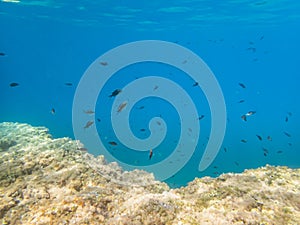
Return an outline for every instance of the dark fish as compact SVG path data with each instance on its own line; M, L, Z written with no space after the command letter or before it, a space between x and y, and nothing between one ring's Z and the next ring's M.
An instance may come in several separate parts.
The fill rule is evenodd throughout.
M87 148L81 147L76 149L80 151L87 152L88 151Z
M243 143L247 143L247 140L243 139L240 141Z
M279 154L284 152L280 150L276 152Z
M288 132L283 132L287 137L291 137L291 134L287 133Z
M262 148L265 153L268 153L269 152L268 149L264 148Z
M236 161L234 162L236 166L239 166L239 163Z
M92 110L84 110L84 113L87 114L93 114L96 113Z
M51 110L51 114L53 114L54 115L56 111L55 110L53 107Z
M240 87L241 86L242 88L246 88L246 87L243 83L238 83Z
M144 109L144 106L141 106L137 109Z
M288 143L289 146L292 146L292 143Z
M251 41L250 42L249 40L249 44L252 45L255 43Z
M212 167L215 169L216 169L219 167L217 166Z
M204 118L206 116L202 115L199 117L198 116L198 120L200 120Z
M264 36L262 36L261 35L260 40L263 40L264 38Z
M94 122L95 121L88 121L84 127L84 129L86 129L90 127Z
M289 119L286 115L285 122L288 122L288 118Z
M102 122L101 121L98 117L97 120L98 122Z
M245 50L248 50L254 52L256 52L256 48L254 47L250 47Z
M14 83L10 83L10 87L14 87L19 86L19 83L12 82Z
M146 130L143 128L141 129L139 130L143 132Z
M73 84L69 82L65 83L63 83L67 86L72 86Z
M272 141L272 137L271 136L267 136L267 140Z
M243 115L241 116L242 120L247 121L247 119L246 115Z
M110 97L114 97L118 95L122 90L121 89L117 89L113 91L111 95L108 96Z
M153 150L151 149L150 148L149 156L149 160L152 158L153 154Z
M108 142L108 143L113 146L117 146L117 143L115 141L112 141Z
M262 153L265 155L263 156L267 156L267 153L266 152Z
M199 82L195 82L193 85L193 87L200 85L197 83Z
M187 62L187 60L185 60L181 63L184 64L188 63Z
M259 140L262 141L262 137L260 135L256 135Z
M245 102L245 100L241 100L237 103L241 103Z
M157 90L158 88L158 86L156 84L153 89L153 90Z
M227 148L225 146L224 148L224 152L227 152Z
M103 61L99 63L103 66L107 66L108 64L109 63Z
M290 112L288 112L288 116L292 116L292 113Z
M4 52L0 52L0 56L5 56L6 54Z

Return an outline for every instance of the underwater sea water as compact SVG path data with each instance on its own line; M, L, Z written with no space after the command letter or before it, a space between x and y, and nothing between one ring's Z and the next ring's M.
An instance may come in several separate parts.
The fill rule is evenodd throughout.
M92 134L98 137L103 146L81 140L93 155L103 154L103 147L107 149L107 153L119 160L134 167L147 166L161 162L171 154L178 145L182 147L175 160L168 161L163 165L166 170L172 166L180 163L187 151L184 147L187 142L195 142L196 146L190 159L180 170L165 181L173 187L182 186L196 177L213 176L228 172L240 172L248 168L256 168L267 164L288 166L297 169L300 165L300 129L299 79L300 47L300 2L289 0L276 1L262 0L253 1L241 0L215 1L196 0L156 1L70 1L43 1L1 0L0 5L0 68L1 122L7 121L27 123L36 126L47 126L54 137L65 137L78 138L74 133L73 106L77 88L88 67L99 57L114 48L131 42L147 40L159 40L173 43L188 49L198 55L207 65L213 73L222 91L226 106L226 132L218 154L209 167L203 171L198 170L199 162L204 152L210 137L213 117L206 95L200 87L201 80L195 80L183 71L173 66L155 62L143 62L125 66L113 74L101 88L95 106L88 104L75 112L86 116L86 122L78 121L81 131L89 135L89 130L94 127L97 132ZM117 90L124 90L125 86L148 76L163 77L176 83L185 90L195 106L198 114L194 119L193 125L200 125L200 133L196 137L193 128L181 131L182 119L194 116L189 109L179 113L177 109L165 99L154 96L146 96L131 107L128 120L130 128L135 137L145 140L151 136L149 124L152 118L161 118L167 127L156 132L166 132L164 139L154 148L150 159L150 149L146 146L143 151L136 151L120 141L112 125L111 116L113 110L120 110L119 115L129 108L130 95L115 109L113 103L126 92L112 93ZM181 99L181 95L170 88L162 92L171 98ZM87 88L81 102L88 102L92 89ZM146 88L145 84L135 87L134 93L142 93ZM182 132L188 132L190 139L179 140ZM149 83L153 91L160 88L159 83ZM104 60L100 66L108 68L112 62ZM175 57L159 49L154 49L160 54ZM180 63L189 64L189 57ZM95 75L95 83L99 82Z

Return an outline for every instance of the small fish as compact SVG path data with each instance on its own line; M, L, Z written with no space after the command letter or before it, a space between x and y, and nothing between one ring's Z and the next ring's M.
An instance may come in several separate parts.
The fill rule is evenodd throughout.
M259 140L262 141L262 137L260 135L256 135Z
M236 161L234 162L236 166L239 166L239 163Z
M224 148L224 152L227 152L227 148L225 146Z
M256 112L257 111L250 111L248 112L244 115L249 116L254 115Z
M269 152L268 149L264 148L262 148L265 153L268 153Z
M292 143L288 143L289 146L292 146Z
M14 87L19 86L19 83L12 82L11 84L10 82L10 87Z
M245 100L241 100L237 103L241 103L245 102Z
M251 41L250 42L249 40L249 44L252 45L255 43Z
M265 152L262 154L265 156L267 156L267 153Z
M162 124L158 121L155 122L160 126Z
M124 102L120 104L117 111L118 113L122 111L124 108L125 110L125 106L126 107L128 102L126 101L124 101Z
M103 61L99 63L103 66L107 66L108 64L109 63Z
M272 141L272 137L271 136L267 136L267 140Z
M193 87L200 85L198 84L200 83L196 82L193 84Z
M248 50L254 52L256 52L256 48L254 47L250 47L245 50Z
M292 114L291 112L286 113L289 115L287 116L290 116L291 118Z
M150 148L149 155L149 160L152 158L153 154L153 150L151 149Z
M137 109L144 109L146 107L143 106L141 106Z
M243 83L238 83L240 87L241 86L242 88L246 88L246 87Z
M247 121L247 119L246 115L243 115L241 116L242 120Z
M290 135L288 132L283 132L287 137L291 137L291 133Z
M65 83L63 83L67 86L72 86L73 84L69 82Z
M92 110L84 110L85 115L86 114L91 114L89 115L96 113Z
M263 40L264 38L264 36L262 36L261 35L260 40ZM265 0L265 2L266 2L266 1Z
M187 60L185 60L181 63L184 64L188 63L187 62Z
M288 122L288 118L289 119L286 115L285 120L285 122Z
M114 97L118 95L122 90L121 89L117 89L113 91L111 95L108 96L110 97Z
M89 128L92 124L93 126L94 121L88 121L84 127L84 129L85 129Z
M240 141L243 143L247 143L247 140L243 139Z
M158 86L156 84L153 89L153 90L157 90L158 88Z
M200 120L204 118L206 116L202 115L199 117L198 116L198 120Z
M98 122L102 122L101 121L98 117L97 120Z
M143 132L146 130L143 128L141 129L139 130Z
M51 114L53 115L57 112L56 111L53 107L51 110Z
M88 151L87 148L81 147L76 149L80 151L87 152Z
M112 141L108 142L108 143L113 146L117 146L117 143L115 141Z
M5 56L6 54L4 52L0 52L0 56Z
M276 152L279 154L284 152L280 150Z

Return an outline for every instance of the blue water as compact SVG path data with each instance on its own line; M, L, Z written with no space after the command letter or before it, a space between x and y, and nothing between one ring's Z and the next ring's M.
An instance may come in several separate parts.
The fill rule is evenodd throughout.
M20 1L10 2L1 0L0 5L0 52L6 53L0 57L1 121L23 122L48 127L54 137L74 137L72 122L72 106L77 85L86 70L94 60L106 52L120 45L135 41L146 40L161 40L176 43L192 51L202 58L213 72L223 92L227 113L227 125L225 138L218 155L209 168L202 172L198 172L198 166L210 133L211 120L210 109L204 94L199 87L193 87L195 81L181 71L171 66L154 63L145 63L129 66L119 71L108 81L99 94L95 111L94 125L105 147L120 160L133 165L147 165L159 162L167 157L177 145L180 134L180 117L173 106L163 99L148 97L139 102L131 111L129 121L133 133L141 139L149 137L148 123L152 117L162 117L168 126L167 135L161 144L154 150L153 157L149 161L149 152L136 152L119 142L111 126L110 113L114 98L107 97L116 89L122 89L126 84L142 77L152 75L165 77L181 85L194 101L198 111L204 118L200 120L201 128L198 145L189 163L171 178L166 181L172 186L184 185L195 177L214 176L226 172L239 172L249 168L256 168L265 164L284 165L295 168L300 166L300 106L299 102L300 26L300 3L292 0L280 1L261 0L257 1L238 0L224 1L156 1L76 1L65 1L58 3L51 1ZM241 116L249 111L257 111L254 115L247 117L248 121L242 121ZM88 150L95 155L100 154L98 146L94 146ZM117 146L108 145L110 140L117 141ZM11 82L16 82L20 86L10 87ZM55 108L55 114L51 113L51 108ZM262 141L258 139L256 135L261 135ZM239 83L245 84L246 88L241 87ZM263 148L268 150L265 157ZM269 135L273 140L266 140ZM64 85L72 82L72 86Z

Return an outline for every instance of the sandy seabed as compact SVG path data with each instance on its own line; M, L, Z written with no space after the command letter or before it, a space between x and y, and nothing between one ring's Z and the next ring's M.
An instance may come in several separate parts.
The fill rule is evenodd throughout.
M0 217L3 225L8 224L109 224L113 225L124 224L132 225L189 224L213 225L224 224L295 225L300 224L300 169L291 169L287 167L275 167L267 165L262 168L247 170L239 174L230 173L221 175L217 178L204 177L196 179L183 188L171 189L164 183L155 180L152 174L138 170L130 172L123 171L116 163L107 164L103 156L95 157L87 153L79 142L67 138L53 139L45 127L33 127L27 124L5 122L0 124Z

